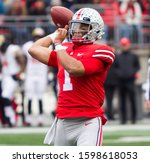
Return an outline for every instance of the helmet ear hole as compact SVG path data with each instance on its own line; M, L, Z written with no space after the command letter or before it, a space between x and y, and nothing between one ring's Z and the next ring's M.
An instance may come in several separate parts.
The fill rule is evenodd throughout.
M90 25L90 30L92 30L92 25Z
M85 40L89 39L88 38L88 36L85 36Z

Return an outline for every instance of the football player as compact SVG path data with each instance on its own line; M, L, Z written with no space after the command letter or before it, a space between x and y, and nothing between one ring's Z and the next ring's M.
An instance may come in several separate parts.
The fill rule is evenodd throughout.
M56 112L56 118L54 122L46 136L44 142L48 144L53 143L57 146L65 146L69 145L80 146L100 146L102 143L102 127L107 121L104 115L104 111L102 107L104 100L104 83L108 70L113 62L115 57L114 52L110 46L100 44L96 44L95 41L101 39L103 34L104 27L104 23L102 18L99 13L95 10L90 8L82 8L73 15L72 19L69 24L69 30L67 25L65 28L59 28L53 33L35 42L29 50L30 55L35 58L41 62L46 64L50 66L58 67L58 77L59 87L58 102ZM68 31L71 42L62 43L66 36ZM52 44L56 45L55 46L55 50L51 51L48 47Z
M48 67L49 66L45 65L34 58L28 53L28 49L32 46L33 42L42 37L44 37L45 33L45 32L42 28L36 27L38 28L33 29L32 34L33 40L26 42L22 47L24 54L26 57L27 61L25 75L26 73L25 84L25 96L27 97L28 105L27 103L28 109L27 114L25 117L26 124L29 126L32 125L32 115L33 117L32 102L35 97L37 99L39 108L38 125L41 126L43 122L43 102L42 97L46 90L48 82Z
M2 46L2 58L1 56L2 64L2 95L1 93L2 99L2 103L4 110L5 115L9 126L12 127L16 125L16 115L14 110L12 106L12 102L15 96L15 94L16 90L19 85L19 81L23 80L22 79L22 75L25 69L25 59L23 56L22 51L20 46L15 44L15 38L12 34L10 37L10 39L8 42L4 42Z
M143 85L142 87L144 91L145 99L145 103L144 103L146 110L147 108L148 114L149 116L150 114L150 57L148 60L148 64L147 77L146 81Z

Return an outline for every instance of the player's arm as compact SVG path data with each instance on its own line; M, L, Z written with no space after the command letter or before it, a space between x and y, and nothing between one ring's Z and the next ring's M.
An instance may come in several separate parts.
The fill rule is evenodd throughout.
M55 50L57 54L57 57L60 63L68 73L75 76L79 76L83 75L85 70L84 71L84 67L81 61L79 61L76 59L68 55L68 54L65 49L65 47L61 46L62 41L66 38L67 32L67 28L66 30L67 26L66 28L60 28L57 30L58 34L57 33L56 39Z
M149 58L148 63L147 77L146 81L143 86L144 93L145 99L144 106L146 109L150 109L150 82L149 84L150 78L150 60Z
M20 67L20 69L19 74L23 73L25 71L26 63L25 58L23 54L19 55L18 56L17 54L16 59Z
M58 60L59 60L61 64L68 73L74 76L82 76L84 73L84 67L82 63L74 58L68 55L66 51L64 50L60 50L56 52L58 53L57 54Z
M45 36L47 37L44 37L40 39L33 43L33 45L29 49L28 51L31 56L41 62L45 64L48 64L49 59L51 51L53 50L49 49L49 46L52 45L53 42L51 37Z
M55 37L51 38L51 34L50 37L45 36L47 37L42 38L35 42L29 50L30 55L41 62L45 64L48 64L50 56L50 53L53 51L48 48L53 42L55 43L57 42L56 48L57 58L62 66L63 66L66 71L72 75L83 75L84 73L84 68L83 64L79 61L68 55L68 54L65 49L61 44L66 37L67 33L67 27L65 28L60 28L54 33L56 34ZM62 48L58 48L58 41L59 43L59 47L61 46Z
M15 52L15 57L16 61L18 64L20 68L19 72L17 74L13 74L12 77L14 80L22 80L23 79L22 76L23 72L24 73L26 65L25 63L25 59L23 54L21 48L18 46Z

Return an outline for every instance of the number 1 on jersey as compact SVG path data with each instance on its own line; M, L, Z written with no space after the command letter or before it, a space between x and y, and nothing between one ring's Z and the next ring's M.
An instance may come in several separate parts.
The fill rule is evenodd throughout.
M66 91L73 90L73 88L69 74L65 69L64 71L64 78L63 91Z

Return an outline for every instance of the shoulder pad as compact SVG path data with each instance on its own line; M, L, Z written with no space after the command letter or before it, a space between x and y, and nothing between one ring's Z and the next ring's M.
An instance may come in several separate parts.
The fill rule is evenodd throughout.
M95 48L94 55L93 53L92 57L101 59L102 60L108 63L110 63L114 62L115 57L114 50L110 47L106 45L100 45L96 50Z

